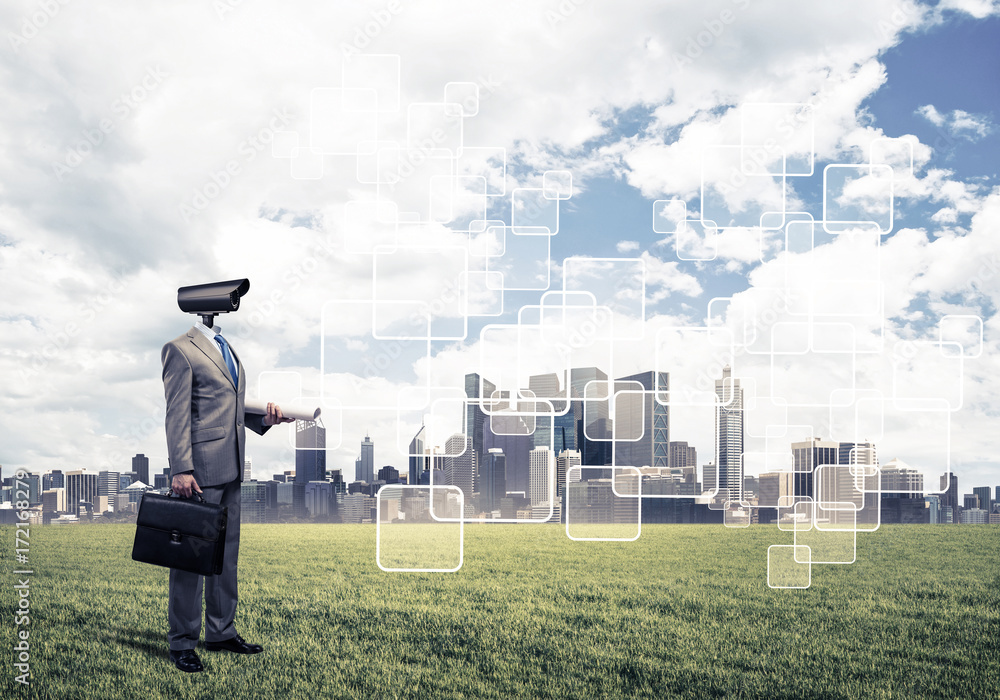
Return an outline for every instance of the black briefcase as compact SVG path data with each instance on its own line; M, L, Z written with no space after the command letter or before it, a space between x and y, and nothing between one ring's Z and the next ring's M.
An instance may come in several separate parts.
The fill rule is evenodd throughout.
M141 499L137 519L137 526L132 555L133 560L186 571L203 575L214 575L222 572L227 522L227 507L208 503L198 494L199 501L150 493L144 493Z

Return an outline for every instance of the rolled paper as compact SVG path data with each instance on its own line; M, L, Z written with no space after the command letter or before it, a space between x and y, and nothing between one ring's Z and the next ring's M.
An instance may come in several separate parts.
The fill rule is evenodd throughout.
M315 421L321 414L321 407L316 407L315 409L301 408L288 408L282 407L281 410L284 417L302 420ZM246 399L244 405L245 411L249 413L264 415L267 413L267 402L259 400Z

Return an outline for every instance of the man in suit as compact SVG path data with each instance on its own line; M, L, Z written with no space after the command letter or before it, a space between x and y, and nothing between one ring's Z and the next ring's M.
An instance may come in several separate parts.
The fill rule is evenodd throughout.
M164 345L161 356L166 404L165 422L172 490L185 498L198 491L207 502L228 506L228 518L222 574L205 577L176 569L170 569L168 606L170 659L181 671L194 672L204 670L195 649L200 637L202 610L202 592L204 588L206 625L205 650L252 654L264 651L262 646L245 642L235 629L234 622L237 605L237 569L240 527L241 486L244 460L245 426L262 435L274 424L293 421L284 417L276 404L268 403L266 415L247 414L244 409L246 377L242 364L217 327L211 329L197 321L192 329Z

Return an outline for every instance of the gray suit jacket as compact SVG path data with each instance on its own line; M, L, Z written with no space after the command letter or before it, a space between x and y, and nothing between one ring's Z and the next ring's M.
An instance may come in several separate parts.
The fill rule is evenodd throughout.
M263 435L270 427L262 425L264 416L245 413L244 398L246 381L242 363L230 347L239 365L238 387L234 385L219 349L200 332L193 328L164 346L161 355L166 403L165 423L171 479L179 473L191 472L199 486L215 486L242 479L244 459L245 425Z

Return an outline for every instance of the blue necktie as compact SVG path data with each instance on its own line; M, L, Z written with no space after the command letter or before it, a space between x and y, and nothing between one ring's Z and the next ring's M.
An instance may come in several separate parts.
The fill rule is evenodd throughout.
M238 371L233 357L226 339L221 334L217 334L215 339L219 345L225 362L228 368L233 381L234 387L238 387Z

